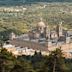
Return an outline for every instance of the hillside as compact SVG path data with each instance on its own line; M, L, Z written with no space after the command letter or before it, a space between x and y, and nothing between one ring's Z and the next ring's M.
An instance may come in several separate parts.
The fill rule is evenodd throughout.
M51 29L52 27L52 25L56 25L60 23L59 22L63 21L63 26L68 29L72 29L72 3L37 3L35 4L28 5L16 6L9 6L5 7L7 6L0 7L0 38L4 38L2 39L6 38L4 37L11 33L11 31L13 31L18 34L19 34L27 32L32 28L36 26L39 21L40 23L40 18L42 17L44 22L45 22L46 25L50 25Z

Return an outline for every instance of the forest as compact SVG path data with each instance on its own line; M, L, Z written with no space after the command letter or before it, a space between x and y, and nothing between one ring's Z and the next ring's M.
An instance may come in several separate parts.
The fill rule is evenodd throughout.
M49 55L50 56L43 56L40 51L39 53L35 52L36 53L32 56L28 56L24 55L20 56L15 56L11 53L9 52L5 49L1 48L0 51L0 72L72 72L72 59L68 59L63 57L62 51L60 49L56 49L56 50L51 52Z

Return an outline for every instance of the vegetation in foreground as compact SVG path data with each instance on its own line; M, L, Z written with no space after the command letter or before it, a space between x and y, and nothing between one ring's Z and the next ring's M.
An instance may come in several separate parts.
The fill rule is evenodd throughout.
M1 49L0 54L0 72L72 72L72 59L64 59L66 58L62 57L62 53L60 49L56 49L55 51L51 52L49 56L42 56L42 54L40 53L34 52L36 53L32 56L26 56L24 55L16 57L13 55L11 54L13 53L9 53L6 49Z

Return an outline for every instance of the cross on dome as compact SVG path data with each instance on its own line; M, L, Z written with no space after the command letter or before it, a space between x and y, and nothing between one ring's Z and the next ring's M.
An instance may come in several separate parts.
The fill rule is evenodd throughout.
M46 27L45 23L44 23L42 18L40 18L40 22L36 25L39 27Z

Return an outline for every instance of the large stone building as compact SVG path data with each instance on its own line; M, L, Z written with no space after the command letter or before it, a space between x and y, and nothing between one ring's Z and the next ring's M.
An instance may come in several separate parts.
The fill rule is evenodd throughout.
M24 48L27 47L36 51L42 51L43 53L43 51L47 53L48 52L57 49L55 48L60 48L64 51L62 52L66 52L69 50L67 49L72 50L72 31L65 30L62 25L62 22L61 22L57 25L51 28L53 29L50 29L49 25L46 25L43 21L41 17L40 22L38 22L35 28L30 31L29 32L29 33L21 35L22 36L15 37L15 35L13 32L10 37L10 42L9 40L10 44L17 46L16 47Z
M70 37L67 38L66 34L67 36L67 31L65 31L62 27L62 22L56 26L51 29L50 28L49 26L44 23L42 19L41 20L37 25L36 28L29 32L29 36L30 40L35 39L33 40L38 40L38 42L42 42L41 39L43 40L43 38L45 42L50 42L55 43L62 42L66 42L66 38L67 39ZM69 38L69 40L70 40L70 39Z

